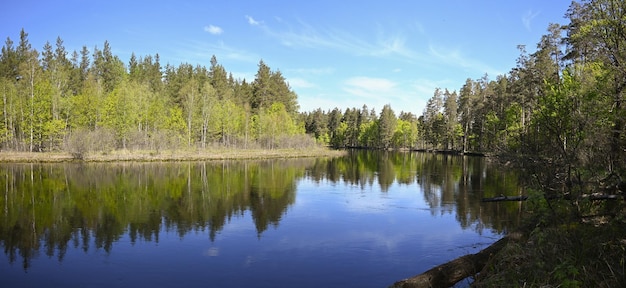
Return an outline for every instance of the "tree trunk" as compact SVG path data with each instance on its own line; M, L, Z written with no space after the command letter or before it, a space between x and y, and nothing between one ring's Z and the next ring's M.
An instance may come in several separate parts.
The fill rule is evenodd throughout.
M435 267L423 273L410 278L399 281L390 286L394 288L411 288L434 287L451 287L456 283L468 277L478 274L484 267L492 255L496 254L507 244L509 240L518 240L522 238L522 233L511 233L488 247L475 254L466 255L441 265Z

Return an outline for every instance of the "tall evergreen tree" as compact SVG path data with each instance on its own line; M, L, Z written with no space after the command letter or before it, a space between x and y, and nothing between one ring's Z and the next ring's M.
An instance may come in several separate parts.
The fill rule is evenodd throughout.
M250 101L252 108L258 111L260 109L270 107L272 100L271 82L270 78L271 74L270 67L268 66L261 60L258 65L258 70L255 76L255 80L252 84L253 88L252 98Z
M457 101L457 95L456 91L450 93L447 89L444 91L443 108L444 114L446 127L445 128L445 149L456 149L457 128L458 122L457 112L458 108Z
M211 67L210 65L209 72L210 82L214 89L219 100L230 100L233 96L233 88L230 84L227 75L226 71L222 65L218 64L216 57L213 55L210 61Z
M384 105L379 118L379 135L380 147L384 149L389 149L392 145L392 141L396 128L397 123L397 119L395 114L389 104Z

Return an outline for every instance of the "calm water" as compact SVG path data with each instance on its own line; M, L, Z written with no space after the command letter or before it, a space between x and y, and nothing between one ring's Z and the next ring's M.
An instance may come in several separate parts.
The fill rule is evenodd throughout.
M489 164L480 158L413 153L354 152L345 158L220 162L88 164L0 164L1 215L0 222L0 287L7 287L383 287L465 254L475 252L496 241L505 230L517 223L520 208L518 203L480 203L481 198L503 194L516 195L519 191L517 174Z

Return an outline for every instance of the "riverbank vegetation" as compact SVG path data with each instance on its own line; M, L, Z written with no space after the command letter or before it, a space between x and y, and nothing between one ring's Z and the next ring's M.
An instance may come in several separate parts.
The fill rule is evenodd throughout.
M532 216L524 228L528 236L527 240L509 245L488 265L475 285L481 287L507 286L536 287L620 287L626 280L626 246L624 194L626 190L626 108L625 104L626 72L626 2L611 0L573 2L565 14L569 22L566 26L551 24L533 54L522 53L515 68L505 77L500 77L495 81L468 81L461 90L459 100L471 103L469 113L462 112L459 123L463 131L475 131L476 137L466 137L467 145L500 152L508 160L526 170L529 176L529 184L536 192L530 193L527 207ZM603 196L609 200L590 200L591 196Z
M21 152L0 152L0 162L5 163L46 163L69 162L79 161L86 162L124 162L128 161L143 162L174 161L200 161L223 160L254 160L284 158L336 157L346 155L346 150L331 150L320 146L307 149L252 149L226 148L217 146L212 148L191 150L165 150L157 152L150 150L115 150L108 152L92 152L82 155L79 159L77 155L66 152L47 152L43 153Z
M468 79L458 92L444 89L436 90L418 121L421 142L435 149L450 149L462 151L483 151L497 154L499 160L527 171L527 209L529 213L528 223L519 229L527 234L525 240L509 244L487 265L473 285L483 287L617 287L626 281L626 246L624 194L626 190L626 22L626 2L615 0L585 0L572 2L564 17L570 21L566 25L551 24L531 54L521 45L516 67L505 75L497 75L493 81L488 75L476 80Z

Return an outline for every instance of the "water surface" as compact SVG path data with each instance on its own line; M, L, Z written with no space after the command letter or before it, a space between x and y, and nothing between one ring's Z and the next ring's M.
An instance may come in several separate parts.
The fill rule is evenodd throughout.
M509 228L517 225L520 203L480 203L481 198L503 194L514 195L520 191L517 173L487 163L482 158L413 153L400 153L361 151L337 159L319 159L162 163L56 164L0 164L0 187L4 192L0 200L2 215L0 222L0 278L2 287L272 287L337 287L341 286L382 287L468 253L474 253L494 242Z

